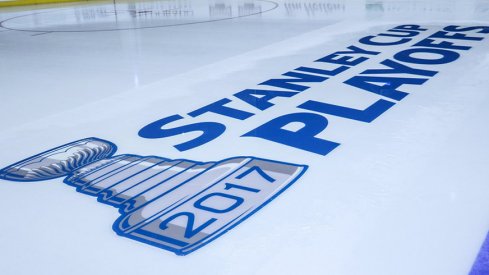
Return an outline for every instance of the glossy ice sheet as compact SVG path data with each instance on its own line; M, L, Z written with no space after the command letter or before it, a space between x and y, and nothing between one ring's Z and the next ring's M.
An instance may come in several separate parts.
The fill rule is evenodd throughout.
M292 99L274 99L275 106L264 113L236 101L234 106L257 114L244 121L211 114L200 121L215 120L226 124L227 132L215 141L181 153L172 146L189 138L185 135L166 139L145 139L138 136L139 129L153 121L176 114L185 114L247 88L258 88L257 84L298 67L312 65L312 61L356 43L364 36L377 34L400 24L418 24L430 29L416 41L449 25L488 25L489 1L478 0L444 1L346 1L194 1L100 2L43 6L27 11L23 8L0 9L0 52L0 168L55 146L90 136L105 138L117 144L120 152L204 161L213 161L245 155L309 165L307 173L280 197L242 224L199 251L184 257L117 236L111 229L111 223L119 216L116 210L77 193L57 179L37 183L1 182L0 263L2 274L305 274L468 274L489 229L489 145L488 112L489 96L489 39L471 43L472 49L462 54L458 61L435 68L439 73L421 86L409 89L410 95L369 125L329 116L329 127L318 136L340 142L340 146L325 157L260 139L240 136L277 116L298 111L296 106L308 99L326 99L360 108L376 97L341 83L366 69L378 68L379 62L412 45L386 47L380 56L324 83L311 85L311 89Z

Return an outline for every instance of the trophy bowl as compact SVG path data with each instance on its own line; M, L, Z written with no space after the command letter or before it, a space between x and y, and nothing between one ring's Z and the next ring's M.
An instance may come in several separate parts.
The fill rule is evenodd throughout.
M95 162L111 157L117 149L116 145L108 141L92 137L83 139L66 144L28 158L4 168L0 172L0 179L4 179L14 181L21 181L26 182L46 180L65 176L80 168Z

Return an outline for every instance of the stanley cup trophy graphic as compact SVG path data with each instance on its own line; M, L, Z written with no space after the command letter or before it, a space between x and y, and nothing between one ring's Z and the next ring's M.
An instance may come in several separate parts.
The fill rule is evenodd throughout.
M63 182L74 187L79 192L97 197L97 201L117 207L121 215L113 224L114 231L120 235L174 252L179 255L185 255L203 246L226 232L250 216L277 196L303 175L308 166L273 161L252 157L236 157L214 162L199 162L188 160L175 160L154 156L142 156L127 154L113 156L117 149L116 145L108 141L96 138L87 138L63 145L26 159L0 170L0 179L25 182L48 180L59 177L66 177Z

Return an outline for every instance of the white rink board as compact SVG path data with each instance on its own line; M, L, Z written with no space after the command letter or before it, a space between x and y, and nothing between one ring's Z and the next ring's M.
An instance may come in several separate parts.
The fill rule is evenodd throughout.
M441 49L460 57L445 64L419 64L397 61L413 68L436 72L437 75L383 74L388 77L426 79L424 83L402 85L397 89L410 94L396 100L386 87L378 94L343 83L367 70L386 68L379 63L411 48L428 48L413 45L450 26L489 26L489 0L450 1L346 1L150 1L136 4L118 3L69 4L42 6L30 11L23 8L0 9L0 117L3 126L0 131L1 168L60 145L88 137L102 138L117 145L118 153L215 163L238 155L308 166L307 171L274 200L228 232L188 255L178 256L164 249L119 236L111 228L119 216L116 209L75 191L60 178L39 182L0 181L2 219L0 237L2 274L277 274L444 274L469 274L489 230L489 128L486 123L489 118L489 35L472 30L457 32L484 40L442 39L471 49ZM258 137L242 136L279 117L303 112L314 114L316 119L309 125L320 125L326 117L328 125L314 137L341 144L329 152L320 155L317 143L310 151L298 148L307 142L307 135L294 146ZM272 79L285 79L281 75L301 67L331 70L341 65L316 61L353 45L378 54L359 54L368 59L335 75L311 74L329 78L325 81L296 83L308 87L302 91L257 84ZM225 131L216 139L187 150L178 150L174 146L196 138L197 132L151 139L137 135L145 125L178 114L185 118L162 127L167 129L199 122L215 122L225 126ZM310 100L363 110L379 99L395 104L369 123L297 107ZM418 25L423 29L403 44L385 46L365 45L359 39L385 32L400 25ZM260 89L295 92L294 96L270 98L271 107L261 110L232 95L246 89ZM227 106L251 114L240 119L208 112L191 117L190 113L224 98L232 100ZM297 132L303 125L293 122L285 129ZM441 56L422 53L414 56L427 60Z

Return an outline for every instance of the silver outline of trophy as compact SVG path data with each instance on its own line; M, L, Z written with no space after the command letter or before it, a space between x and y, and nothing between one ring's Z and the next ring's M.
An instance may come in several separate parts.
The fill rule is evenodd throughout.
M74 187L79 192L97 197L97 201L117 207L122 215L113 223L113 229L117 234L174 252L179 255L185 255L201 247L229 230L250 216L277 196L303 175L308 166L287 163L251 157L235 157L216 162L199 162L181 159L175 160L154 156L144 156L125 154L113 156L117 149L116 145L108 141L92 137L65 144L21 161L0 170L0 179L28 182L46 180L65 176L64 182Z

